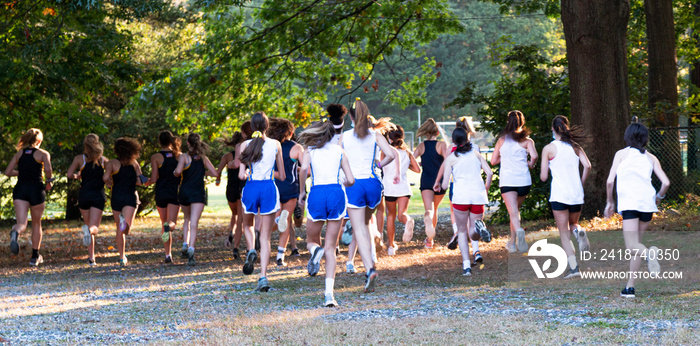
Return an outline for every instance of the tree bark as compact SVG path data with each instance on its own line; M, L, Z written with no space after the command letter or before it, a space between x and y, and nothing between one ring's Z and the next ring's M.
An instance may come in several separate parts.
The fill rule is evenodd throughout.
M561 0L561 15L566 42L571 98L571 116L573 125L580 125L592 135L593 141L584 148L592 164L592 170L585 186L586 198L583 212L586 217L603 213L606 197L606 180L616 151L625 147L623 134L630 121L629 88L627 72L627 58L626 37L630 8L628 0Z
M648 96L649 107L654 119L652 127L679 127L679 120L677 111L678 103L678 88L675 26L673 11L673 0L645 0L646 25L648 53ZM670 129L658 132L658 142L650 144L649 148L651 152L657 155L663 168L671 180L670 196L675 197L684 192L684 175L683 171L678 130Z

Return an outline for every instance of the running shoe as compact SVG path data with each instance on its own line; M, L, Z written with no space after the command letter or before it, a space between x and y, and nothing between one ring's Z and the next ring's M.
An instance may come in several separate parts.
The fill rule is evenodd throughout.
M334 298L334 297L333 293L326 293L325 296L325 300L324 307L337 307L338 305L337 301Z
M173 263L172 257L170 256L166 256L164 262L165 264L169 264Z
M171 238L170 227L168 222L167 222L163 224L163 233L161 237L163 243L167 243L170 239Z
M239 249L234 247L232 253L233 251L233 259L238 259L240 257L239 250Z
M576 277L580 277L579 267L578 265L573 269L569 269L569 273L563 278L566 279Z
M290 256L299 257L300 255L298 248L294 248L296 249L292 249L291 252Z
M483 262L483 258L480 253L479 251L478 251L474 253L474 265L478 264L482 264Z
M470 276L472 275L472 271L471 268L467 268L463 269L462 277L463 276Z
M280 215L276 221L278 228L278 232L283 233L287 231L287 224L289 213L287 210L282 210L280 214Z
M346 263L346 273L351 274L357 273L353 263Z
M255 249L256 251L260 251L260 232L257 230L255 230Z
M577 236L575 236L578 241L579 249L580 252L589 251L590 249L590 243L589 241L585 230L581 228L581 230L577 226L575 229Z
M403 239L402 237L403 242L409 242L412 240L415 223L413 219L409 217L406 223L403 235Z
M303 215L302 214L302 209L300 208L298 203L297 203L293 212L294 218L297 219L301 219Z
M395 251L396 251L394 247L393 246L389 246L387 252L388 256L395 256Z
M491 242L492 236L482 220L476 220L475 223L475 227L481 238L485 243L487 243Z
M436 233L433 225L432 220L429 216L425 216L424 219L425 228L425 232L428 238L434 238Z
M95 259L88 259L88 265L92 267L96 266L96 264Z
M320 269L320 261L324 254L324 250L323 248L319 246L314 251L308 262L307 267L308 275L313 276L317 275Z
M650 273L655 273L657 276L660 272L660 265L658 259L658 255L659 251L658 247L654 246L652 246L648 248L647 253L647 259L648 269Z
M254 263L257 258L257 254L256 250L253 250L248 252L246 256L246 260L243 266L243 272L245 275L249 275L253 273L254 269Z
M340 243L348 247L351 243L353 238L353 230L350 222L348 221L345 226L342 234Z
M124 235L128 235L129 233L129 228L124 216L122 215L124 214L120 214L119 217L119 231L123 233Z
M30 258L30 266L37 266L42 263L43 263L43 259L42 255L39 254L37 258Z
M428 238L427 237L424 241L425 247L427 249L432 249L433 247L433 240Z
M510 253L515 253L517 252L516 245L513 243L507 242L505 245L505 249Z
M186 259L188 258L188 244L183 244L181 251L181 258Z
M525 237L525 233L524 229L520 228L516 231L516 245L519 253L526 253L528 250L528 246Z
M458 237L456 233L447 245L448 249L453 250L457 249L458 245Z
M621 292L621 296L627 298L635 298L635 291L634 287L627 288L626 286Z
M269 283L266 277L263 277L259 278L255 291L260 292L268 292L270 288Z
M188 251L188 264L189 266L193 266L197 264L196 263L194 256L194 248L189 248Z
M125 267L127 265L128 261L127 257L125 255L123 259L119 259L119 264L121 267Z
M92 240L92 236L90 233L89 227L87 225L83 225L82 227L83 237L82 239L84 246L89 246Z
M374 268L371 268L368 273L366 277L366 282L364 290L364 293L368 293L373 292L375 291L376 281L378 274Z
M282 267L282 266L286 266L288 264L281 258L277 258L276 262L277 266Z
M16 255L19 253L18 233L17 231L13 229L10 233L11 238L10 245L11 254Z
M338 256L340 255L340 249L338 245L335 249L335 255Z

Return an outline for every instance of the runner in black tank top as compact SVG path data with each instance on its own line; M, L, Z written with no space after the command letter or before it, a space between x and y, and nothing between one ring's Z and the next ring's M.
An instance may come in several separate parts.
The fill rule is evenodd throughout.
M79 209L88 210L91 208L96 208L100 210L104 210L106 198L104 187L104 182L102 178L104 174L104 158L100 157L99 163L89 162L85 162L80 171L81 185L79 192ZM83 160L86 160L85 155L82 155Z
M173 262L171 252L173 237L172 232L175 227L180 208L178 198L178 189L180 182L180 178L173 175L178 163L178 157L180 153L181 142L179 138L174 135L169 131L163 131L159 134L158 139L161 149L159 152L151 156L151 177L147 184L148 185L155 183L155 200L162 227L162 234L161 238L163 242L165 255L164 263L168 264Z
M425 150L421 156L422 171L420 185L420 190L433 190L433 186L435 183L438 173L440 167L444 161L444 157L437 152L436 148L437 140L427 140L423 142ZM435 192L435 194L441 195L445 194L445 190L441 189L439 192Z
M182 206L189 206L194 203L201 203L206 204L205 187L204 181L205 175L205 170L204 163L201 157L195 156L190 163L188 167L183 170L181 180L178 197Z
M242 236L242 216L243 211L240 203L241 193L246 181L238 179L239 171L236 159L236 149L247 136L242 131L238 131L233 134L230 140L225 141L226 146L232 147L232 151L223 155L217 168L219 178L225 167L227 170L227 177L226 196L231 213L227 237L225 244L226 248L232 248L232 254L234 259L240 258L239 249ZM217 181L217 187L220 183L220 177Z
M5 171L5 175L9 177L17 176L17 182L13 190L13 201L17 220L10 233L10 250L15 255L19 253L18 237L26 229L28 221L28 212L31 212L32 220L32 254L29 265L36 266L43 262L43 258L39 253L42 237L41 220L45 206L45 191L51 188L52 174L50 155L46 151L39 149L43 139L43 135L40 130L34 128L27 131L20 139L17 147L19 151L14 155ZM47 180L46 187L43 182L44 173Z
M425 211L424 216L424 221L426 234L425 245L426 248L432 248L438 216L438 207L446 192L440 188L435 192L433 189L441 166L447 153L446 142L436 140L440 134L439 128L433 119L429 117L420 127L417 132L417 136L426 138L423 142L418 145L414 153L416 158L420 157L422 169L420 188Z
M239 172L239 168L227 168L227 177L226 198L229 203L235 203L240 200L242 190L245 185L245 181L240 180L238 176ZM232 157L230 161L235 160L235 150L230 153Z

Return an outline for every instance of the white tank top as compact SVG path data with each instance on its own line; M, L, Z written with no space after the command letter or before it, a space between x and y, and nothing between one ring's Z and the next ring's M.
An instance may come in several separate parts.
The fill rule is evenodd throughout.
M396 174L396 162L392 161L385 167L383 167L384 176L383 177L384 195L392 197L411 196L412 192L410 185L407 178L407 172L410 164L410 160L406 150L398 149L400 161L400 178L401 180L399 184L393 184L393 178Z
M499 182L500 187L519 187L532 185L532 183L527 160L527 150L521 146L508 135L505 135L503 144L500 149L500 153L501 161L500 165Z
M340 138L342 134L334 134L334 135L331 140L330 143L335 144L339 144L340 142Z
M558 140L552 141L557 150L555 157L548 162L552 177L550 197L549 202L557 202L569 205L580 205L584 203L584 192L581 180L579 168L579 158L576 154L574 148L569 144Z
M343 132L342 143L349 161L352 173L355 179L365 179L373 177L377 177L374 171L376 154L376 133L373 129L369 129L369 134L363 139L358 138L355 134L353 129Z
M262 156L261 160L251 164L250 171L249 180L274 180L274 169L276 161L277 149L277 145L278 141L266 137L263 145ZM243 142L250 146L251 139L250 139Z
M340 184L340 174L342 174L341 164L342 158L342 150L340 146L329 142L320 148L315 148L311 147L308 149L311 160L310 165L311 172L312 186L317 185Z
M651 175L653 171L653 165L649 157L634 148L628 147L622 150L627 151L627 156L619 165L616 172L617 176L617 205L618 213L627 210L632 210L642 212L658 212L655 200L656 191L651 182Z
M452 167L453 191L452 203L466 205L484 205L488 203L488 198L484 183L481 174L481 163L476 154L475 150L473 149L466 153L462 153L456 157L456 152L450 155L455 155L457 160L456 164Z

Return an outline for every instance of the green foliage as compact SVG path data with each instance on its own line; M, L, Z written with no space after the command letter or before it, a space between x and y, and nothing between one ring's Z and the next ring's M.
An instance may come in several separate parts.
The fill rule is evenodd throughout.
M477 111L477 116L482 119L481 128L497 136L505 126L508 112L515 109L521 110L526 117L526 125L532 132L531 136L539 152L551 139L551 121L557 115L569 115L569 100L568 77L564 68L566 64L565 60L550 61L540 54L541 49L536 46L513 46L504 41L491 52L499 59L496 63L503 64L506 68L502 77L494 83L494 93L487 95L476 92L472 84L468 84L450 105L461 107L470 104L484 105ZM549 184L539 181L539 164L531 171L533 186L521 209L523 219L535 219L549 216ZM500 200L498 177L499 167L494 167L494 180L489 193L490 200ZM508 222L508 214L505 205L501 203L499 209L493 216L494 222Z

